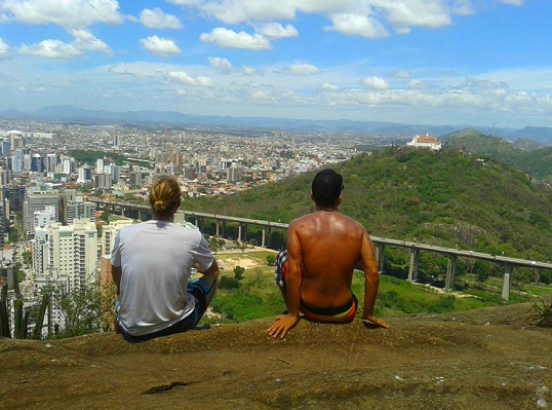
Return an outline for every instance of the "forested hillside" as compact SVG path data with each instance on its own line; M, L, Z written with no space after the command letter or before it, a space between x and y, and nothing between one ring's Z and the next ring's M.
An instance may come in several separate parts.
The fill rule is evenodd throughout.
M345 177L343 212L361 222L372 235L417 241L547 261L552 259L552 192L544 185L535 183L522 171L514 169L492 159L485 160L451 151L437 153L403 148L396 151L389 150L371 155L362 155L333 167ZM309 197L314 171L228 197L186 201L183 206L187 209L276 221L288 222L315 209Z
M451 150L462 150L468 153L491 157L500 160L513 167L523 170L532 176L549 183L552 182L552 147L547 147L539 148L538 144L532 141L520 140L513 144L503 139L483 134L473 129L466 129L448 135L442 138L443 145L444 149Z

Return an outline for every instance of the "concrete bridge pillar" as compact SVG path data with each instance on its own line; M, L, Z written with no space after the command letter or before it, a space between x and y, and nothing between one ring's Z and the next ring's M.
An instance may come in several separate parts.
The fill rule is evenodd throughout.
M383 244L379 244L377 245L376 246L376 257L378 264L378 271L379 275L384 273L385 253L385 245Z
M244 230L243 234L244 242L246 242L247 244L248 238L248 225L246 224L244 224Z
M241 223L238 227L238 243L241 243L242 241L242 227Z
M143 211L142 210L138 210L138 219L141 221L145 220L144 219Z
M220 225L218 221L216 223L215 221L216 229L216 235L214 236L219 237L220 235Z
M445 290L446 292L450 292L454 286L454 282L456 273L456 268L457 256L455 255L449 255L446 278L445 283Z
M222 223L222 236L224 237L226 233L226 223L224 220Z
M195 219L195 226L199 228L199 221L197 217Z
M420 251L417 249L411 249L410 263L409 266L408 281L413 282L417 281L419 270Z
M121 213L122 217L125 217L125 208L123 207L121 207Z
M509 300L511 291L511 287L513 279L513 266L509 265L506 266L506 271L504 277L503 283L502 298L505 300Z
M266 246L266 230L264 229L262 229L262 234L261 247L265 248Z

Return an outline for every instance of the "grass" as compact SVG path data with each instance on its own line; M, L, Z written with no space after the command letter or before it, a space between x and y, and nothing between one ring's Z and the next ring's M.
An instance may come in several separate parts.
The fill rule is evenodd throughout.
M529 296L513 292L509 303L501 299L502 279L497 277L489 277L481 288L474 275L464 275L456 279L461 288L468 283L468 288L462 292L469 296L461 298L441 293L432 288L413 284L391 276L383 275L380 279L380 286L375 309L376 314L382 316L455 312L529 301ZM251 251L217 255L218 259L224 261L232 259L238 263L240 259L249 259L258 262L258 266L246 269L244 276L240 283L239 289L231 290L220 289L212 303L213 310L221 315L222 319L204 319L203 323L238 323L250 320L276 316L286 310L280 292L274 283L274 267L266 265L266 256L274 253ZM362 314L364 295L364 278L362 273L356 272L353 278L352 290L360 301L359 314ZM536 285L525 285L524 290L540 296L552 294L552 286ZM233 277L232 266L227 266L224 274Z
M413 314L442 313L475 309L503 304L500 298L457 298L453 296L442 294L431 288L420 286L389 276L381 276L379 293L376 303L376 314L381 316ZM219 290L212 303L214 311L220 313L224 319L207 320L203 323L209 322L238 323L250 320L276 316L282 313L285 309L280 292L274 283L272 266L246 270L244 278L240 283L240 288L236 290ZM362 313L364 294L364 279L362 273L355 273L352 289L360 301L359 314Z

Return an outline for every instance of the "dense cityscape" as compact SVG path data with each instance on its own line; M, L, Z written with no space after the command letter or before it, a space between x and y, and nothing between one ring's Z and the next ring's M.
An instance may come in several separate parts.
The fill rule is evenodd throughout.
M0 169L2 185L2 222L0 239L2 252L2 276L12 290L14 280L24 302L24 312L38 308L44 292L61 296L89 286L103 287L110 281L109 260L115 235L120 228L136 222L132 219L105 215L88 199L99 196L106 201L122 201L146 203L149 186L163 175L177 178L184 195L191 198L226 196L329 164L345 161L353 157L368 144L390 144L396 139L290 134L280 131L252 136L242 136L194 129L166 130L112 126L91 126L39 123L33 122L3 123L0 129L2 140L2 164ZM51 320L44 323L43 335L63 330L65 321L55 300L48 305Z

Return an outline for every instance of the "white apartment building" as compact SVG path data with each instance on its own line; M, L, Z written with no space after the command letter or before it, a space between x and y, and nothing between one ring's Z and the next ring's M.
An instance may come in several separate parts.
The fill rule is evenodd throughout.
M89 220L75 220L72 225L64 226L60 223L51 224L48 229L48 270L55 271L58 277L69 277L69 291L79 289L83 286L87 285L91 285L97 282L97 269L98 259L97 255L98 243L98 236L95 224Z
M114 221L108 225L104 225L102 230L101 247L101 256L110 256L112 252L114 245L116 236L119 231L124 227L133 225L134 221L130 219L124 219L120 220Z

